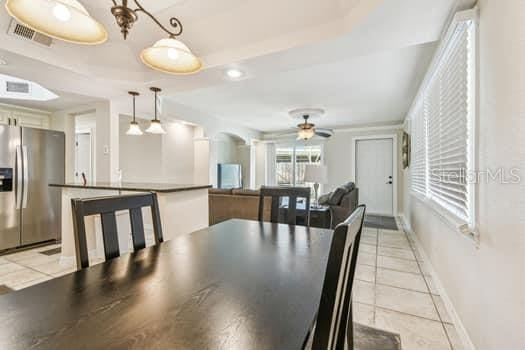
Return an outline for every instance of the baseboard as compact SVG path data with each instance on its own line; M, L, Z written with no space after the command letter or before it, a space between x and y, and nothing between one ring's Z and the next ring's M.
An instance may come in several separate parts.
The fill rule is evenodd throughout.
M424 260L433 280L435 286L439 292L441 298L452 320L463 346L467 350L475 350L475 347L466 330L451 300L447 294L443 285L436 272L417 235L404 215L400 215L404 228L407 232L412 234L419 248L419 252Z
M413 233L413 231L411 227L410 223L405 216L404 213L399 213L398 215L400 218L403 226L408 232Z

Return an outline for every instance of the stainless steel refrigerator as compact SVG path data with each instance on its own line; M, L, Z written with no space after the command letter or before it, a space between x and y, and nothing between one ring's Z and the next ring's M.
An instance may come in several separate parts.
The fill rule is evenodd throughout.
M60 189L48 187L49 183L63 183L65 179L65 136L63 132L30 128L0 125L0 251L47 241L60 240L61 224L61 196Z

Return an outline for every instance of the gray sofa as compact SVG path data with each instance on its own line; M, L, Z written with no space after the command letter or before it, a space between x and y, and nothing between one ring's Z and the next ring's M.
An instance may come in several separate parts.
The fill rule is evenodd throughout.
M329 193L322 195L319 199L319 204L329 206L331 217L331 227L333 228L348 218L353 211L357 208L359 201L358 189L353 182L348 182Z

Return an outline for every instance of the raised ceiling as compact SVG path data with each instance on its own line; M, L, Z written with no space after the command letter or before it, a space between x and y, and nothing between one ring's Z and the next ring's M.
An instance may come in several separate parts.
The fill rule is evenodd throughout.
M243 124L264 131L286 129L293 125L286 116L286 110L299 107L320 107L327 110L327 117L321 122L326 126L344 125L402 120L414 95L445 23L455 5L455 0L399 0L395 1L363 0L171 0L141 1L166 24L170 16L177 16L183 22L185 30L182 39L204 61L205 70L193 76L171 76L152 71L140 63L138 55L141 50L166 35L142 15L132 30L128 40L124 41L110 11L111 2L104 0L81 1L94 16L105 25L109 33L109 42L99 46L80 46L56 41L50 49L6 35L10 19L4 9L0 9L0 57L8 61L10 65L0 67L0 72L33 80L55 91L66 91L73 96L78 95L96 98L127 98L126 91L132 89L143 91L147 98L147 87L154 84L163 88L165 98L190 110ZM224 77L226 67L238 67L248 74L242 81L230 81Z

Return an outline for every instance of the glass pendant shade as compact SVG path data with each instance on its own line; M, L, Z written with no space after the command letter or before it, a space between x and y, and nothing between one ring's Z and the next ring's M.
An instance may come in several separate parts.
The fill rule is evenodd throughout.
M158 40L152 47L144 49L141 53L141 59L143 63L151 68L165 73L176 74L189 74L198 72L202 68L202 64L199 58L197 58L185 44L178 40L171 38Z
M143 133L138 123L134 121L132 121L128 130L126 133L126 135L134 136L138 136L143 135Z
M314 128L313 127L311 128L303 128L298 131L298 135L297 139L300 140L307 140L313 137L315 134Z
M99 44L105 42L108 36L107 32L104 26L91 17L82 4L75 0L7 0L5 6L8 13L18 21L36 31L57 39L78 44Z
M156 119L152 120L150 125L146 132L153 134L166 134L165 130L163 129L160 121Z

